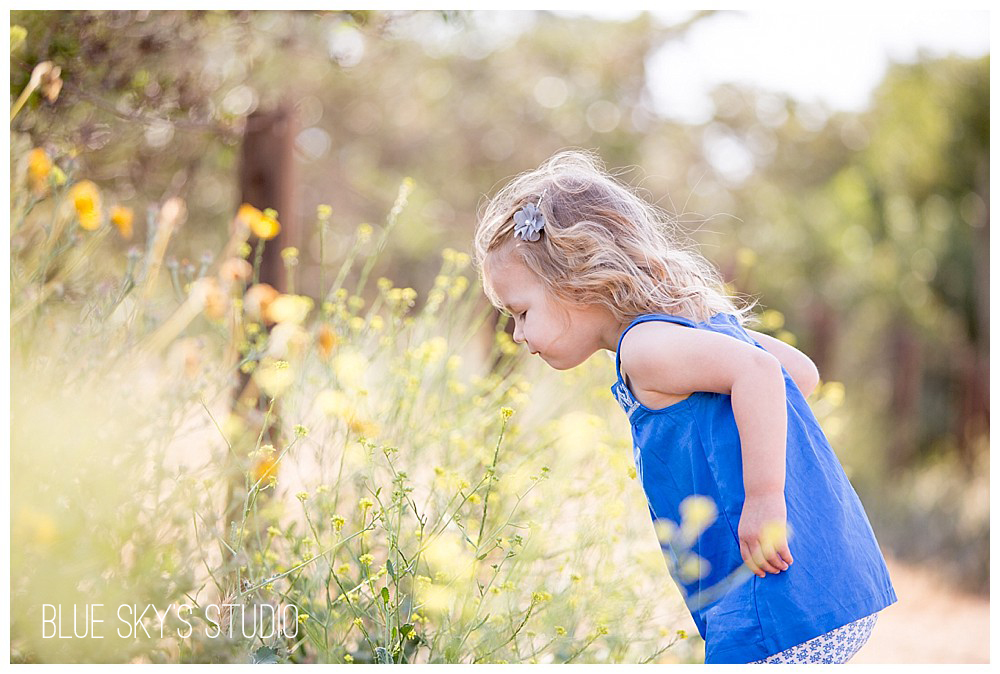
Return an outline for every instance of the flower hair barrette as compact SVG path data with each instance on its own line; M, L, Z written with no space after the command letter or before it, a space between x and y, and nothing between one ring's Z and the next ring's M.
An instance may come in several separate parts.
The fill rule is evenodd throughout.
M541 201L544 196L544 191L537 204L527 203L513 215L515 221L514 236L519 237L524 241L533 242L537 241L540 237L540 233L544 227L545 223L545 218L539 208Z

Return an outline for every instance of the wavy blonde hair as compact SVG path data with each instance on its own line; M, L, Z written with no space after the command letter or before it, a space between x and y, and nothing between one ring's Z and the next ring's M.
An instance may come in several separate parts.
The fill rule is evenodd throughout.
M500 263L509 262L512 254L534 273L557 298L571 304L602 305L620 322L627 322L644 313L667 313L703 321L718 313L732 313L742 325L749 317L752 305L727 294L719 272L681 233L675 219L665 214L606 172L596 153L577 150L560 151L536 169L516 176L480 209L475 238L475 260L487 297L497 309L503 306L483 272L487 258ZM514 213L528 203L538 204L546 222L540 240L531 243L514 237Z

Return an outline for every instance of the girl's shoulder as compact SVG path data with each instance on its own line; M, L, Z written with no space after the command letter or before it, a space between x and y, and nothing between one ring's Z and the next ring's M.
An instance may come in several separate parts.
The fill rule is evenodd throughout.
M631 329L625 331L619 344L618 357L623 375L628 375L638 388L672 394L683 394L695 391L728 392L736 379L758 364L757 346L740 329L727 320L721 323L696 323L688 320L650 320L632 324Z

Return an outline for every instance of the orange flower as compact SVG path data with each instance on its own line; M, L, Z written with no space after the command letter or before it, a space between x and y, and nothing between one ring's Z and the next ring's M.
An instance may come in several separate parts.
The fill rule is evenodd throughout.
M48 179L53 167L53 165L46 152L40 148L35 148L29 153L28 168L28 173L29 181L32 191L38 196L44 195L47 191L48 184Z
M263 217L263 213L258 209L247 203L243 203L238 210L235 219L238 222L243 224L252 230L254 229L256 221Z
M131 208L120 206L115 206L111 212L110 219L112 223L119 231L122 237L127 240L131 240L133 233L133 212Z
M256 484L266 485L269 479L273 477L277 477L278 466L277 453L271 452L257 461L253 468L252 477Z
M240 207L234 220L247 226L256 237L265 240L270 240L277 236L281 228L280 224L277 220L277 213L271 209L267 209L263 212L248 203L244 203Z
M100 225L100 195L97 187L92 181L84 180L73 185L69 192L69 196L77 213L80 224L85 230L96 230Z
M256 221L256 227L252 227L253 233L262 240L270 240L277 236L281 229L280 224L276 218L276 213L270 209L265 210L260 219Z
M330 356L339 339L332 329L328 325L323 325L320 329L317 341L318 347L321 354L324 359L329 359Z

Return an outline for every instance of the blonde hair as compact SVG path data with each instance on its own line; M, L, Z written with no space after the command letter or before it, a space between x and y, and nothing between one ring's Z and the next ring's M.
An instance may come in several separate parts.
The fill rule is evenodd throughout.
M577 150L558 152L538 168L516 176L481 208L475 236L475 260L488 299L499 309L502 304L482 272L488 256L504 261L515 254L555 296L567 303L604 306L619 322L627 322L644 313L666 313L703 321L718 313L732 313L742 325L748 317L753 306L727 293L717 269L684 239L675 221L607 173L595 153ZM528 203L537 204L546 221L539 241L530 242L514 237L514 213Z

